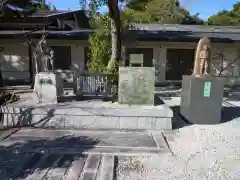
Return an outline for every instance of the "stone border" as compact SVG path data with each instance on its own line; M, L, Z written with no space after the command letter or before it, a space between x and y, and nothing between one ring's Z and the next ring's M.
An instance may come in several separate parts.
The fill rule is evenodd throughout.
M58 115L54 115L49 117L41 115L29 115L31 116L28 120L28 117L24 118L19 114L4 113L3 118L3 127L18 127L29 126L47 128L60 128L67 129L65 128L84 129L124 129L135 130L133 129L142 130L172 130L172 118L170 117L130 117L118 116L120 117L102 116L86 116Z

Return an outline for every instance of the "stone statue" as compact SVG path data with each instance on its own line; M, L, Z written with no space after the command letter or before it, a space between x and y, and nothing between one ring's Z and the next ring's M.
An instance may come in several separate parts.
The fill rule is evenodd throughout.
M48 72L53 71L54 67L54 51L49 47L47 42L45 38L46 36L44 33L40 40L35 41L31 41L31 45L33 49L33 53L35 62L35 65L36 73L43 72Z
M210 74L211 68L211 54L210 52L211 44L210 40L206 37L205 37L201 39L200 40L197 47L195 58L194 66L193 75L198 76L200 76Z
M54 53L53 49L49 47L46 41L47 40L44 40L42 45L43 53L43 61L42 61L44 66L43 68L44 72L49 72L54 70L53 64L54 62Z

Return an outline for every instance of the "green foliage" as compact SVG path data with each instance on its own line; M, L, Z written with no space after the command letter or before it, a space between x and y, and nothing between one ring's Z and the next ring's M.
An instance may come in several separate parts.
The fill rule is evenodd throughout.
M52 10L56 10L56 7L50 3L46 3L46 0L42 0L42 2L39 8L39 9L44 10L50 10L48 11Z
M90 72L105 72L107 67L108 62L110 58L111 52L111 45L110 40L111 40L108 34L110 26L110 20L108 16L109 15L98 14L96 13L96 9L92 8L91 17L91 22L90 20L91 27L97 29L98 31L94 34L89 37L89 44L90 52L89 57L90 61L88 65L88 68Z
M110 56L111 51L110 40L106 35L106 34L101 33L97 33L92 35L89 37L90 50L90 54L89 55L90 61L88 67L89 71L92 72L102 72L106 71L106 69Z
M223 10L221 11L217 14L208 18L208 24L211 25L231 25L235 26L240 25L240 2L234 4L232 9L231 11Z
M171 24L203 24L204 22L198 16L198 14L194 15L192 15L185 9L181 7L179 1L177 0L152 0L147 3L139 3L137 6L136 4L129 6L131 8L127 8L124 12L125 19L127 19L131 22L138 23L150 23Z
M17 16L26 16L30 15L36 11L40 6L42 2L42 0L9 0L4 2L7 2L2 4L4 5L1 8L1 12L0 16L6 18L10 17L9 18Z

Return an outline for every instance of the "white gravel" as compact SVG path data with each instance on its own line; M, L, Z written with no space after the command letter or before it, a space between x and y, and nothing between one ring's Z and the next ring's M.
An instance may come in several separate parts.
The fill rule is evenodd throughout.
M175 131L174 140L169 142L174 155L174 156L163 154L158 156L144 157L123 157L119 158L119 162L117 174L117 180L191 180L240 180L240 118L223 124L217 125L196 125L185 127Z

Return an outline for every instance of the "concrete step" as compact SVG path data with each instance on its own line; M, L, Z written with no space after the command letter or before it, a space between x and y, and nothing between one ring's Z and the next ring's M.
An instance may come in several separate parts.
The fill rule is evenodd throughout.
M152 132L138 132L114 131L110 131L70 130L58 130L42 129L28 128L24 128L12 134L7 138L3 139L0 143L0 146L4 149L9 153L27 153L62 154L70 154L74 155L79 154L92 154L99 155L103 154L123 156L151 155L166 153L170 154L170 150L162 133Z
M1 108L3 115L3 126L7 128L11 127L32 126L34 127L55 128L99 129L130 129L153 130L172 130L172 124L173 112L168 106L164 104L156 106L131 106L119 105L108 102L91 102L87 101L79 102L73 102L54 104L32 104L30 105L23 101L20 101L15 103L6 105Z

